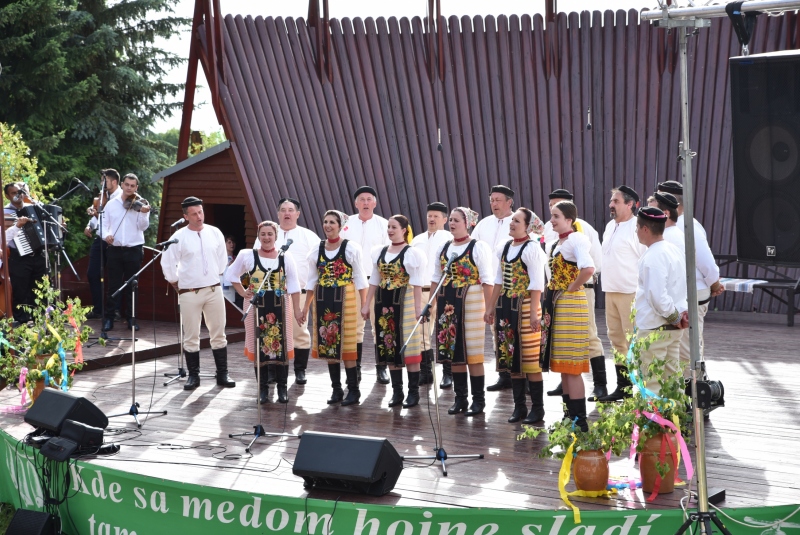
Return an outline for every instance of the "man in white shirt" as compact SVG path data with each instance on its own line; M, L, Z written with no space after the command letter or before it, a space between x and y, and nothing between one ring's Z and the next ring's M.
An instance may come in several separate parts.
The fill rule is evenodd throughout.
M443 202L434 202L427 205L427 231L416 235L410 244L424 251L427 259L426 269L423 280L432 281L435 264L438 260L436 253L443 244L452 239L452 233L443 229L449 214L448 208ZM422 358L419 385L433 384L432 368L433 358L433 350L431 346L430 323L419 326L422 330ZM449 362L443 365L443 376L439 388L452 388L452 372ZM431 287L426 285L423 289L423 300L426 304L430 298ZM435 318L435 299L430 310L430 318Z
M84 230L84 234L91 239L94 233L89 255L89 262L87 272L87 278L90 288L92 299L93 311L87 315L87 319L100 319L104 317L103 313L105 296L103 292L102 277L103 264L107 255L107 249L108 245L103 239L100 221L103 208L102 198L100 206L98 210L91 206L87 211L88 215L92 216ZM114 169L104 169L101 173L107 200L111 200L118 197L122 194L122 190L119 186L120 174Z
M602 267L602 248L598 232L585 220L578 218L576 224L580 232L589 238L591 245L590 254L595 266L594 277L584 285L589 314L589 353L594 387L592 395L587 400L591 402L607 395L607 379L603 346L597 331L595 312L595 286ZM549 206L551 210L558 202L565 201L573 202L574 196L571 192L565 189L556 189L549 194ZM548 220L543 234L546 245L546 252L549 252L552 246L559 238L558 234L553 230L552 222ZM564 394L560 382L556 388L547 392L548 396L559 396ZM549 276L549 267L546 268Z
M683 232L677 227L678 213L678 202L675 196L669 193L655 192L654 195L648 198L648 206L657 208L663 212L667 217L663 234L664 240L676 246L681 252L685 252L685 242Z
M697 327L700 345L700 352L699 359L703 359L704 341L703 335L704 327L704 319L708 310L710 299L721 294L725 289L719 282L720 272L708 242L706 231L695 218L693 222L695 247L696 275L696 283L698 306L698 323ZM677 213L678 211L677 228L685 232L683 213L683 185L676 181L666 181L658 185L658 192L672 194L678 202ZM682 338L680 358L684 368L685 378L689 378L691 374L691 356L690 337L687 335Z
M639 196L632 188L623 185L611 190L611 199L609 205L611 220L606 227L602 241L603 264L602 288L605 294L605 312L608 336L614 350L623 355L627 354L629 344L626 337L633 332L633 326L630 319L631 309L636 293L638 274L638 261L647 249L637 239L635 211L640 200ZM631 386L625 365L615 365L617 386L614 392L596 400L605 402L621 400L631 395L622 389Z
M664 361L664 375L679 374L679 365L680 343L688 324L686 280L685 275L685 255L678 248L663 239L663 233L667 217L660 209L652 207L641 208L637 216L636 230L638 239L647 249L638 262L638 280L635 300L637 337L643 339L660 330L658 337L641 351L641 370L647 388L658 395L660 388L659 382L648 380L648 368L653 361L657 359Z
M357 213L349 217L348 221L341 231L340 236L361 246L363 252L362 257L362 266L364 273L372 273L372 264L370 252L376 245L385 246L390 244L388 236L388 220L374 213L377 202L377 193L375 189L369 186L361 186L354 194L354 203ZM358 313L357 332L357 365L359 380L362 360L365 320ZM390 384L390 379L385 365L376 364L377 380L380 384ZM360 294L356 292L357 310L361 310Z
M194 390L200 385L200 319L204 319L209 332L210 344L216 367L216 384L225 387L235 387L235 382L228 376L225 302L220 283L220 277L227 267L227 255L224 236L220 230L213 226L204 224L203 201L195 197L187 197L181 204L188 225L178 231L171 237L178 242L169 247L162 256L161 263L165 278L177 292L182 315L184 335L184 350L188 375L184 390Z
M509 226L513 214L514 198L515 192L509 187L502 185L496 185L491 188L489 200L492 213L481 220L475 227L471 233L471 238L479 240L488 244L493 252L502 244L509 240ZM511 375L506 372L501 372L495 384L486 387L486 391L497 391L512 388Z
M296 265L300 287L305 288L308 276L309 265L306 260L311 250L318 250L321 240L314 232L296 224L301 214L301 205L299 201L290 197L284 197L278 201L278 214L277 221L280 229L274 246L281 248L291 239L291 243L285 254L292 256ZM302 385L308 383L305 375L311 346L311 338L308 328L308 323L299 324L293 315L293 339L295 356L294 360L295 382ZM304 288L301 296L301 310L305 305L305 301L308 297ZM252 249L260 249L260 242L257 238Z
M149 226L150 205L136 203L139 180L134 174L130 173L123 177L121 195L109 201L104 208L101 234L107 244L108 294L104 310L104 320L102 332L113 330L116 310L121 308L123 294L127 295L127 307L128 329L140 330L133 315L134 304L131 300L131 290L129 286L115 298L111 296L131 277L140 269L143 257L144 232ZM133 299L138 299L138 288L133 293Z

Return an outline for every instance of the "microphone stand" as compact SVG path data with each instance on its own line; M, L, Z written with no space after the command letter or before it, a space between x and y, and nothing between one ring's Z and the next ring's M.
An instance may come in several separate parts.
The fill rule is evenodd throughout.
M247 436L254 436L244 451L251 454L252 447L256 440L262 436L283 436L295 438L300 438L299 435L288 433L265 432L262 423L262 411L259 403L261 370L260 359L260 346L258 308L263 305L264 296L261 291L264 285L270 278L273 270L267 270L266 275L251 299L250 304L244 313L242 320L244 322L253 306L256 305L256 312L253 317L254 331L254 340L256 375L257 379L255 400L256 406L259 416L259 421L257 425L253 426L254 431L236 434L228 434L229 438L239 438ZM282 247L278 257L279 258L284 255L289 246L286 246L286 250ZM271 282L267 290L272 290Z
M137 339L135 335L136 315L135 309L136 305L135 295L138 284L138 276L151 265L161 256L168 246L166 244L163 249L156 255L136 273L129 278L124 284L113 293L111 297L114 298L124 290L126 286L130 286L131 290L131 329L132 351L132 388L131 392L132 400L131 406L128 412L108 416L108 418L120 417L128 415L133 416L138 428L143 427L138 418L138 414L158 414L167 415L167 411L151 411L139 412L140 405L136 400L136 386L135 363L136 343Z
M438 388L437 390L438 381L435 362L431 366L433 378L434 397L437 426L437 433L435 436L435 442L433 450L436 453L432 456L401 456L401 459L440 460L444 478L447 477L448 473L445 461L449 458L460 458L483 459L485 454L474 454L448 455L444 449L442 443L442 435L439 408ZM401 356L405 354L406 348L417 329L425 318L430 315L431 304L438 294L440 289L444 284L450 273L450 268L457 255L453 252L444 270L441 278L435 290L431 292L429 300L421 312L420 317L406 340L400 351Z

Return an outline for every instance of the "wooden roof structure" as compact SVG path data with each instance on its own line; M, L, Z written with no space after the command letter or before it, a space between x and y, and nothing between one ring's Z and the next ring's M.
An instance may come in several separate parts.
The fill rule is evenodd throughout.
M536 15L439 18L440 24L429 27L428 18L326 19L312 9L310 22L302 19L221 15L219 0L196 0L179 153L187 154L198 64L203 67L212 96L211 103L229 142L230 161L247 210L255 222L271 218L279 198L289 195L302 200L305 218L301 223L317 229L320 214L331 208L352 212L352 192L364 183L379 190L377 214L405 213L417 230L424 228L425 207L431 201L470 206L483 216L489 214L489 187L500 182L516 190L516 206L527 206L546 218L548 192L563 187L575 192L579 215L603 232L610 188L625 183L646 196L662 181L681 178L678 154L680 116L676 34L640 21L636 10ZM696 157L696 218L704 223L714 252L735 255L730 104L727 59L741 52L730 22L720 19L690 39L691 140ZM750 46L752 52L799 48L800 20L795 12L778 17L759 16ZM769 295L731 295L724 297L724 308L778 312L782 305ZM161 219L161 237L169 220Z

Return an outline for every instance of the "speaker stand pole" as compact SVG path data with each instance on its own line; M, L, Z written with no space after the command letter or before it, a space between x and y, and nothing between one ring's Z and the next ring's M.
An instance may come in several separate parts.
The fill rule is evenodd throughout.
M440 441L442 440L442 434L439 410L438 379L436 372L436 364L434 361L431 365L433 380L435 410L437 423L437 431L433 450L434 456L400 456L404 460L409 459L430 460L439 461L441 464L443 476L447 478L448 474L446 464L446 459L455 459L459 458L468 459L484 459L484 454L474 454L448 455ZM430 299L423 309L418 320L400 351L401 355L405 354L406 347L423 320L430 316L431 304L438 294L440 289L446 280L447 276L450 272L450 266L455 257L453 254L448 262L441 279L435 290L430 293ZM431 343L432 349L435 344Z
M229 438L238 438L252 436L252 438L245 449L245 453L251 453L253 444L262 436L276 436L296 438L300 438L298 434L284 433L266 432L262 423L262 408L259 402L262 367L260 364L260 342L258 320L258 311L259 305L263 305L264 296L262 290L264 283L271 278L272 270L268 270L258 289L254 293L249 305L242 318L242 322L247 321L247 316L255 305L255 313L253 314L254 342L254 362L256 369L256 387L255 402L259 417L257 425L253 426L254 431L236 434L228 434Z
M178 367L177 373L163 373L164 377L171 378L164 382L162 386L167 386L174 382L187 377L187 373L184 367L184 333L182 319L182 310L179 303L178 305L179 313L179 339L180 349ZM215 374L201 374L198 376L209 378L215 377Z
M137 416L142 415L156 414L167 415L168 411L139 411L140 406L136 399L136 380L135 369L136 361L135 357L137 340L135 331L136 321L136 291L138 284L138 276L150 266L157 259L162 255L167 246L163 250L158 252L152 259L110 296L114 298L128 286L131 288L131 316L130 320L132 345L131 370L131 405L128 412L107 416L111 418L126 416L132 416L137 425L137 429L143 427Z

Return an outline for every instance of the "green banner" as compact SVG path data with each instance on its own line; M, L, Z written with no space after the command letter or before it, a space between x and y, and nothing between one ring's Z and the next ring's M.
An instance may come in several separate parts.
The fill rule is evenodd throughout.
M582 524L575 525L571 511L518 510L474 508L398 507L347 502L353 495L344 493L340 502L272 496L167 481L77 461L62 470L70 473L69 498L60 508L63 532L72 535L133 535L190 533L194 535L217 534L417 535L658 535L675 533L683 521L681 510L617 511L582 511ZM0 432L0 457L2 461L0 480L0 501L14 504L18 508L42 510L43 496L37 464L41 465L41 458L36 450L24 446L4 432ZM779 518L787 523L800 507L788 506L725 510L726 515L749 525L741 525L721 515L724 524L735 534L781 533ZM65 481L53 481L54 485L64 486Z

